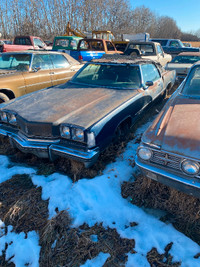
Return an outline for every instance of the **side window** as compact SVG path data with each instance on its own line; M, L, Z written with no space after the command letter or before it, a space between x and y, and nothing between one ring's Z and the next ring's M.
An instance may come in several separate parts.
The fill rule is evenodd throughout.
M32 63L32 68L37 68L38 66L41 70L52 69L53 69L53 66L50 59L49 54L38 54L34 55Z
M161 77L159 72L155 65L151 64L145 64L141 66L143 78L144 85L147 81L153 81L153 82L157 80Z
M89 45L87 41L83 40L81 40L79 44L80 51L81 50L85 50L89 49Z
M65 57L65 56L58 54L51 54L50 56L53 63L54 68L66 68L70 66L69 62L68 61Z
M104 49L102 41L93 41L90 43L91 45L92 50L103 51L104 51Z
M179 47L179 42L177 41L170 41L170 42L169 46L174 47Z
M108 41L106 42L107 46L107 50L110 51L115 51L115 47L114 46L111 42Z

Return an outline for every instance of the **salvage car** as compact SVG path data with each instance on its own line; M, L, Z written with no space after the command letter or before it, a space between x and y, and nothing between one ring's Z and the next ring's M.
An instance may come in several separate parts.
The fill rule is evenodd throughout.
M164 52L161 45L159 43L147 41L142 41L144 42L138 41L132 41L128 43L126 48L124 52L125 55L142 56L140 57L145 58L157 61L163 66L164 66L169 62L172 60L172 56Z
M158 64L149 60L122 58L119 55L120 59L102 59L96 60L90 63L86 63L68 83L62 85L41 90L9 102L1 104L0 113L0 135L8 137L12 145L23 152L35 154L39 157L49 158L52 160L59 156L77 160L84 163L86 167L91 166L97 159L99 155L112 141L117 136L124 135L136 120L142 111L174 84L175 78L175 71L166 71Z
M170 62L166 65L166 69L171 70L176 70L176 74L177 76L176 78L178 83L182 82L184 80L188 73L190 69L193 64L200 60L200 53L198 52L185 52L181 53L177 56Z
M147 130L142 137L142 142L139 147L137 152L136 163L140 168L146 177L198 197L200 197L200 155L199 151L200 143L200 127L198 122L200 111L200 64L198 61L191 69L186 79L170 99L153 123Z
M4 53L0 54L0 103L4 102L31 92L48 87L64 83L70 79L82 66L80 63L68 55L64 53L55 52L29 51L22 52L14 52Z

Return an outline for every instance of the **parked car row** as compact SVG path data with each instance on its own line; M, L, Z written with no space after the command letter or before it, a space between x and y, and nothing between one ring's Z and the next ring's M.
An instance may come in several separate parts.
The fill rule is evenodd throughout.
M200 178L199 131L197 119L199 111L200 87L200 52L184 52L173 58L164 52L162 46L155 42L130 42L124 53L117 51L112 43L107 40L78 38L75 44L73 39L63 37L55 39L54 46L60 51L64 51L67 43L73 57L66 53L51 51L35 51L31 50L0 53L0 135L8 138L13 147L17 148L25 153L32 153L39 157L53 160L60 156L80 161L87 167L92 166L98 159L100 153L106 149L111 142L128 134L132 126L145 110L155 101L164 97L166 92L174 85L176 78L181 84L153 123L143 135L141 144L138 149L136 163L147 177L200 197ZM89 61L83 65L72 57ZM111 55L108 57L102 57L104 53Z
M40 157L50 158L52 160L59 156L70 158L84 163L86 167L91 166L97 159L100 153L108 146L115 136L124 134L124 131L130 128L144 109L159 97L164 95L167 89L173 86L175 79L175 71L166 71L157 63L153 61L138 58L134 59L128 58L121 58L117 59L100 59L84 65L73 77L70 81L64 84L37 91L33 94L29 94L12 101L1 104L0 113L0 135L8 137L12 145L17 148L26 153L32 153Z

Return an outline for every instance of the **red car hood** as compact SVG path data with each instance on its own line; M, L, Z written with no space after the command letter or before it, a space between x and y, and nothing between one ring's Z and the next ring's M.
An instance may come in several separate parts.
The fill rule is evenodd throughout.
M199 120L200 110L200 99L191 99L180 96L177 96L168 108L167 110L163 111L155 121L152 126L148 129L143 138L143 142L151 143L160 146L162 150L173 153L199 159L200 157L200 124Z

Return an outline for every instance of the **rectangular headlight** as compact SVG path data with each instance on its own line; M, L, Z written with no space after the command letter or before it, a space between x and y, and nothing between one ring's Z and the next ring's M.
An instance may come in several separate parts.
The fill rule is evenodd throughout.
M70 127L64 125L60 127L60 132L61 136L67 138L67 139L71 139L71 132Z
M82 129L78 128L72 128L72 138L73 140L82 141L83 143L84 139L84 131Z

